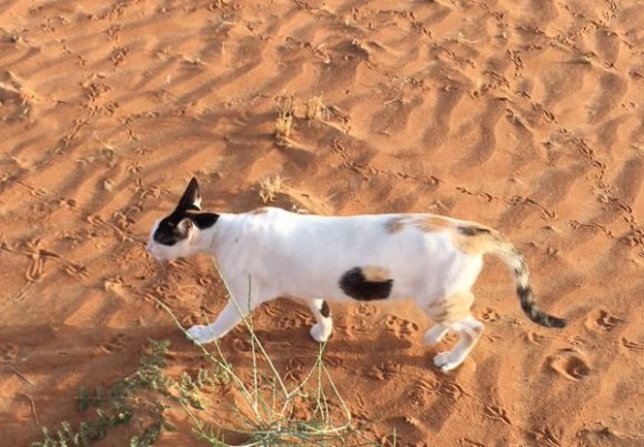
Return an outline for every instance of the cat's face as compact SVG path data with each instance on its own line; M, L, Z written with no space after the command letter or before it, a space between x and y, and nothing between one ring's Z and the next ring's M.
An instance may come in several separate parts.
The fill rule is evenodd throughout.
M213 213L201 212L201 197L197 181L193 177L174 211L166 217L156 222L151 231L147 249L155 259L162 261L185 257L198 253L201 249L199 242L200 231L209 228L215 224L219 216Z

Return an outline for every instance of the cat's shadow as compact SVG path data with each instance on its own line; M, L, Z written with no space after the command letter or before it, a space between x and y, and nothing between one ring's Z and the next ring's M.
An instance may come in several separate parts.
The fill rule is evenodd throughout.
M422 354L418 353L420 345L414 349L417 336L410 339L403 339L391 333L374 329L374 333L350 336L338 331L323 346L313 340L309 333L310 326L284 329L276 328L255 330L255 336L279 371L286 370L294 363L305 365L313 365L321 353L323 362L330 370L339 369L361 371L368 375L370 371L375 369L373 374L378 375L377 368L383 368L393 370L401 370L406 367L423 368L432 368L432 358L435 351L428 347L422 346ZM236 365L242 365L253 360L253 355L249 331L243 327L228 335L221 341L221 348L228 361Z

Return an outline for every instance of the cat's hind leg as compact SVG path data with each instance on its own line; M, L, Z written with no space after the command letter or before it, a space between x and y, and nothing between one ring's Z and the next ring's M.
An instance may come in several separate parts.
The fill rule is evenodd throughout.
M316 324L311 328L310 333L313 339L318 342L322 343L328 340L332 332L333 324L329 307L325 300L321 299L306 299L307 302L316 320Z
M469 353L476 344L481 336L484 328L483 324L470 315L458 321L446 324L448 328L459 335L459 340L455 346L449 351L441 353L435 356L433 360L434 364L444 372L450 371L460 365L465 359Z
M483 331L483 324L472 317L470 311L474 298L473 294L469 291L463 291L435 301L424 308L425 312L438 324L425 333L425 342L431 345L438 343L449 331L458 334L459 338L458 342L450 351L441 353L435 356L433 363L444 372L454 369L462 363L479 339Z
M437 324L425 332L424 336L424 340L427 345L433 346L439 343L446 336L449 331L448 327L441 324Z

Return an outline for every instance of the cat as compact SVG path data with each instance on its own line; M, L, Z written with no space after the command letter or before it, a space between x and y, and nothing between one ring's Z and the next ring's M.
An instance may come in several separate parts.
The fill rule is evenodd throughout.
M433 363L444 372L454 369L463 362L482 334L484 325L469 312L474 298L471 289L483 267L483 254L497 255L511 269L522 309L531 320L540 325L553 328L563 328L567 321L543 313L535 304L529 282L528 269L520 252L493 229L474 223L431 214L389 214L336 217L297 214L277 208L267 207L240 214L206 212L201 210L201 196L197 180L193 177L173 213L153 224L147 248L153 257L162 262L201 253L213 256L231 295L228 303L212 324L193 326L186 332L195 343L204 344L223 337L257 306L278 296L305 299L317 322L310 330L311 337L318 342L326 342L331 335L333 324L328 301L386 302L399 299L412 299L436 324L424 334L424 341L430 345L438 344L450 330L460 337L452 349L434 356Z

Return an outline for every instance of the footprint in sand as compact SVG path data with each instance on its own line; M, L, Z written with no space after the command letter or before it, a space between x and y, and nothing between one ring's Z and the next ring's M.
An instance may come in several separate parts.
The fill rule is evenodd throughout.
M294 359L290 359L287 367L283 377L285 380L300 383L302 378L304 375L304 364L300 360Z
M626 339L628 338L623 337L621 340L622 345L626 348L630 350L637 351L641 352L644 351L644 343L642 343L632 340Z
M0 113L0 121L11 122L21 120L28 117L32 106L32 102L28 100L21 87L11 84L17 84L17 82L4 82L6 79L0 79L0 103L4 105Z
M497 321L499 320L500 316L497 312L490 308L486 308L482 315L482 320L488 323L492 323Z
M110 353L120 352L123 351L129 342L130 338L126 335L122 333L117 333L110 338L108 342L102 345L101 347L105 352Z
M541 344L548 340L548 337L545 336L537 332L531 331L529 331L524 334L526 340L530 343L537 344Z
M250 341L246 335L246 337L240 336L242 337L237 337L233 338L232 343L233 348L237 352L242 352L246 353L252 351L252 346Z
M565 378L574 381L578 381L583 379L590 375L591 371L591 366L585 354L573 349L563 349L556 354L548 358L548 363L551 368L560 375Z
M594 332L608 332L613 330L618 324L625 321L611 314L607 311L602 309L596 309L589 313L585 320L584 324L587 329Z
M88 269L84 265L69 263L64 268L67 273L72 276L81 279L79 278L87 279L89 276Z
M126 296L127 292L126 290L128 286L121 276L117 276L113 278L109 278L104 281L103 286L105 290L111 292L120 297Z
M419 331L419 326L415 323L405 319L399 317L394 315L387 315L384 320L384 323L387 330L393 333L396 337L401 338L405 338L410 336Z
M262 309L265 314L272 318L276 318L282 316L283 314L281 310L277 305L273 304L267 304L269 305L262 306Z
M10 362L16 359L18 352L18 348L16 345L9 343L5 344L0 344L0 362Z
M292 329L301 327L306 325L308 318L300 313L290 313L281 316L278 321L278 327L281 329Z
M390 361L387 361L382 364L378 366L374 366L367 370L366 375L371 378L381 381L388 380L395 377L401 375L403 367L401 364Z
M356 307L354 308L353 313L355 316L365 318L371 317L377 313L377 307L371 304L365 303L361 303Z

